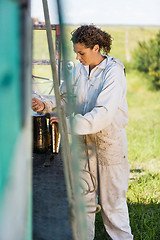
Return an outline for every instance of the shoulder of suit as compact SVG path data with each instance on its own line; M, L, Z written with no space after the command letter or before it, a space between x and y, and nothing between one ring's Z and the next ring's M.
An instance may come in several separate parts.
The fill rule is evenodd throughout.
M107 64L106 68L108 66L109 68L109 66L117 64L117 66L120 66L124 71L125 68L123 64L118 58L114 58L110 56L107 56L108 61Z

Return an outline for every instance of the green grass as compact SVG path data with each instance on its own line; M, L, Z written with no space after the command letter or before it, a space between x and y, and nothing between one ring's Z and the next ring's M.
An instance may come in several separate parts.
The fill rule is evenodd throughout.
M128 31L128 47L132 62L132 51L137 45L137 40L146 40L155 35L159 29L158 27L148 27L144 28L136 27L118 27L102 26L102 28L108 31L112 35L114 40L111 55L118 58L127 64L127 77L128 91L127 96L130 120L126 128L128 139L128 156L131 170L130 175L129 186L127 196L132 232L135 240L160 240L160 170L159 172L160 164L160 92L153 90L148 78L143 74L133 70L126 60L126 31ZM39 49L37 45L33 55L35 58L42 58L47 56L46 49L46 43L44 43L44 33L35 31L34 34L34 45L39 44L38 37L40 37L40 41L43 46ZM96 235L95 240L103 240L110 239L104 228L100 212L96 217ZM34 66L33 69L34 74L38 74L44 76L51 77L51 74L49 66ZM67 30L68 34L68 38L67 42L69 50L69 59L74 61L75 56L72 50L72 45L69 40L70 37L69 32L75 28L75 26L69 26Z
M148 79L142 74L133 71L128 74L128 101L130 117L130 121L127 127L128 143L128 154L130 162L131 171L128 191L127 194L129 209L132 232L133 232L135 240L141 239L146 240L152 239L156 240L160 239L160 173L159 169L160 163L160 149L159 145L160 141L160 92L151 90L151 86Z

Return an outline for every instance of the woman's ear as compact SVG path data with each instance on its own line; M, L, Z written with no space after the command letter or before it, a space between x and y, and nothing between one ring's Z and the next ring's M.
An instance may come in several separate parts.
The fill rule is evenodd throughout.
M99 52L99 45L97 43L93 48L93 49L95 52Z

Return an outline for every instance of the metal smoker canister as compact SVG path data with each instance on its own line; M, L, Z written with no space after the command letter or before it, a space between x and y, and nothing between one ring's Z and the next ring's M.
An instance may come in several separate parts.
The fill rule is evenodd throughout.
M47 126L47 120L45 115L43 114L34 114L33 117L33 152L36 153L44 153L48 151L50 144L49 132Z
M52 124L52 127L50 124L51 139L51 149L53 153L57 153L59 152L60 144L60 137L61 139L59 131L58 122L57 124L56 122Z

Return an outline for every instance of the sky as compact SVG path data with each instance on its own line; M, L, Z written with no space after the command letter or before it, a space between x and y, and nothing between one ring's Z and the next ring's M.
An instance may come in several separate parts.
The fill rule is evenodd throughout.
M160 0L61 0L63 9L63 19L65 23L70 24L89 24L120 25L149 25L147 26L153 25L160 26ZM42 4L42 0L31 0L31 16L34 17L39 18L40 21L44 21L43 9ZM56 0L48 0L48 5L49 5L51 24L57 24L58 22L57 9Z

